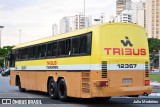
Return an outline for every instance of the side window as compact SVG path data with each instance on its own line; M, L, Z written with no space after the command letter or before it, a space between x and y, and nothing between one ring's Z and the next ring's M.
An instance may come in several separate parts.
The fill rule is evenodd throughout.
M67 39L65 40L59 41L58 49L59 51L59 55L70 55L71 53L71 39Z
M22 49L19 49L18 56L18 60L21 60L22 53Z
M34 46L32 47L30 47L29 50L29 59L35 59L36 49L36 47Z
M52 48L52 56L57 56L58 50L58 43L56 42L54 42Z
M51 57L52 55L52 43L48 43L50 44L47 44L47 57Z
M16 50L15 53L16 61L20 60L18 58L19 50Z
M83 35L85 36L81 36L80 39L80 54L86 54L87 52L87 36Z
M24 48L23 50L22 48L21 59L23 60L28 59L28 48Z
M35 60L36 56L36 46L34 46L33 49L33 57Z
M38 45L40 46L37 46L37 58L41 58L42 54L42 45Z
M63 39L64 40L55 41L44 44L33 46L16 50L15 49L15 53L16 57L15 57L17 61L21 60L25 60L29 58L30 59L36 59L43 58L47 56L48 57L58 57L58 55L62 56L60 57L73 55L73 56L89 55L91 54L92 38L92 33L85 33L87 34L78 35L71 38L71 37Z
M41 57L46 57L46 44L43 44L42 47Z
M66 55L71 55L71 39L67 39L66 42Z
M24 51L24 59L28 59L28 48L25 48Z
M92 33L85 34L87 35L87 54L91 54L91 50L92 42Z
M65 49L66 45L66 41L64 39L63 41L59 41L58 46L58 51L59 55L65 55L66 53L66 47Z
M31 47L29 47L29 59L33 58L32 57L33 52L33 48Z
M80 41L80 37L76 37L72 39L72 54L75 55L75 54L79 54Z
M24 53L24 49L22 49L21 52L21 60L23 60L25 56L24 55L25 51Z

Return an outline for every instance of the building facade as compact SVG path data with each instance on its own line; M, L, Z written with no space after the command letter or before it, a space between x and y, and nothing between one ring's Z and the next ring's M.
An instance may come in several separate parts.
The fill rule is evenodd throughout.
M90 15L86 17L85 23L85 27L89 27L92 26L92 15Z
M132 10L124 10L121 12L122 13L116 16L114 21L117 22L131 23L132 23Z
M132 22L141 26L145 28L146 28L146 13L145 9L146 5L145 7L145 2L141 1L139 2L132 2Z
M80 29L85 28L85 17L83 13L81 13L74 16L74 29L77 30L75 29Z
M129 0L117 0L116 3L116 13L117 15L122 14L120 13L124 10L131 10L131 2L133 1Z
M70 30L70 17L68 15L67 17L63 17L60 21L60 34L63 33L69 32Z
M52 36L54 36L58 34L58 25L57 24L53 24L52 27Z
M89 16L85 17L84 14L81 13L74 16L70 16L64 17L60 20L60 33L64 33L75 30L80 29L91 26L92 24L92 16Z
M160 39L160 0L146 0L146 27L149 39L150 38L156 38Z

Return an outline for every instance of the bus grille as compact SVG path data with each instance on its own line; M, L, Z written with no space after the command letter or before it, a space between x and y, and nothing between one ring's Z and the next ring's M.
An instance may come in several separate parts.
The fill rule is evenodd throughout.
M147 62L145 62L145 77L149 77L149 63Z
M90 93L90 73L88 72L83 72L82 75L82 92L85 93Z
M107 61L102 61L102 78L107 78Z

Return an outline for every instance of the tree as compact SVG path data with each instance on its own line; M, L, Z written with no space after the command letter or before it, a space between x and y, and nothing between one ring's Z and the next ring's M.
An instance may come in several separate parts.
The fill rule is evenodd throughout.
M149 51L150 53L155 52L159 52L160 48L160 40L156 38L149 38L148 41L149 47Z
M2 48L0 48L0 67L4 67L4 61L8 53L10 53L12 49L14 46L5 46Z
M149 38L148 41L149 47L150 57L151 61L151 65L153 65L157 67L159 63L159 56L158 56L160 48L160 40L156 38Z

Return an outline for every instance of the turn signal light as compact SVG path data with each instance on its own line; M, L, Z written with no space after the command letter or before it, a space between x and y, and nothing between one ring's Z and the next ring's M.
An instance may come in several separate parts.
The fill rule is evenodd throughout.
M150 80L145 80L145 85L150 85Z

